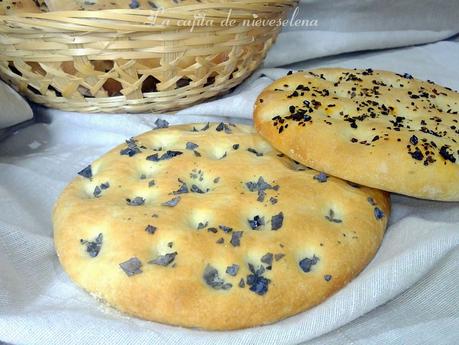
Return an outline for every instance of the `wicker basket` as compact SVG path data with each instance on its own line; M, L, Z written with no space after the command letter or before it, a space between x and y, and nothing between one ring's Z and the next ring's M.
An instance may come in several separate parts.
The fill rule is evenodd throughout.
M222 1L218 3L205 3L173 7L156 11L138 10L68 11L0 16L0 77L32 101L50 107L69 111L90 112L161 112L179 109L223 93L239 84L259 66L282 26L270 24L267 20L285 19L288 9L296 4L296 0L267 1L263 0L241 1Z

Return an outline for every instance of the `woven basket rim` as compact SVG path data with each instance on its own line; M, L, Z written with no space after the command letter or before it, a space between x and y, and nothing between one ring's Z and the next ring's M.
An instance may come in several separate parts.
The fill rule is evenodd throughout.
M238 1L227 3L207 3L192 5L185 5L156 10L114 9L91 11L60 11L37 13L24 13L0 15L0 33L6 34L10 33L19 34L25 34L29 32L57 33L62 32L82 33L95 32L138 32L167 31L205 26L210 27L235 27L248 20L266 20L278 18L280 14L297 4L299 0L278 0L274 1L254 0ZM204 14L205 21L200 24L199 17L196 21L196 14ZM225 21L231 12L231 26ZM162 24L166 21L166 25Z
M24 95L40 104L65 110L89 112L163 112L188 106L225 92L245 79L260 65L276 38L281 28L277 23L271 24L270 20L285 20L288 11L297 4L297 0L248 0L243 2L239 0L231 3L179 6L159 11L145 10L123 10L40 12L0 16L0 76ZM213 25L200 24L193 21L203 19L213 19ZM234 23L227 25L223 22L227 17ZM253 24L254 20L262 19L263 23ZM150 17L157 14L159 19L155 21Z

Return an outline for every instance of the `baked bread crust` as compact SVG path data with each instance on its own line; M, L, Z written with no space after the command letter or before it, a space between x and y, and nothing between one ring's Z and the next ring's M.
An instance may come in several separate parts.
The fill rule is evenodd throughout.
M140 318L169 324L213 330L237 329L271 323L303 311L321 302L353 279L373 258L382 240L390 210L390 201L387 193L350 184L297 164L274 149L248 126L219 123L177 126L150 131L120 145L94 162L67 186L56 203L53 215L55 247L62 266L74 282L115 308Z
M45 0L2 0L0 3L0 15L20 13L35 13L46 12L47 8Z
M258 132L276 148L292 158L310 167L353 182L379 189L425 199L448 201L459 201L459 93L433 83L418 80L407 74L403 75L383 71L325 68L316 70L291 74L274 82L260 94L255 104L254 121Z
M130 9L153 10L180 6L185 5L194 5L194 4L218 2L220 0L132 0L68 0L64 1L60 0L4 0L0 2L0 14L31 13L61 11L72 11L74 10L83 11L117 9Z

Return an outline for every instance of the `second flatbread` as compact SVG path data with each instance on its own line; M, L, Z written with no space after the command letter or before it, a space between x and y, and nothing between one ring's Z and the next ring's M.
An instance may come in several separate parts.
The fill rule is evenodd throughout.
M415 79L410 75L382 71L338 69L334 68L295 73L274 82L258 97L254 117L255 124L260 134L276 148L297 161L310 167L344 179L371 187L421 198L448 201L459 201L459 94L448 88Z

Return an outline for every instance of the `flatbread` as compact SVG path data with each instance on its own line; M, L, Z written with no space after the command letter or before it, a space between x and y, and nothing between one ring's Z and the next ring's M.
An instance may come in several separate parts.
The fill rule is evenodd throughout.
M221 123L188 125L154 130L127 141L82 170L64 191L57 202L53 214L55 246L62 266L73 281L108 304L133 316L162 323L213 330L237 329L271 323L303 311L319 303L344 286L360 272L374 256L382 240L389 214L389 199L387 193L351 184L297 164L274 149L248 126Z
M382 71L326 68L292 74L276 81L263 91L256 102L254 117L255 126L261 135L280 151L307 166L350 181L371 187L419 198L448 201L459 201L459 94L451 89L440 86L429 81L425 82L415 79L410 75Z

